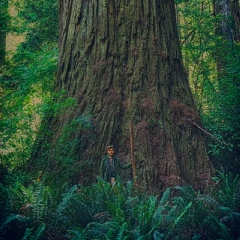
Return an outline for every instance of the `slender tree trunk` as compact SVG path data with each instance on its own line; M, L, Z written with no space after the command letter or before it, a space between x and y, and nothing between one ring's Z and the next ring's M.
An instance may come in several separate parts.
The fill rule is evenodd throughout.
M233 18L233 38L235 42L239 42L240 40L240 13L239 0L233 0L231 1L230 2L230 6L231 14Z
M234 43L240 41L240 20L239 1L233 0L215 0L213 5L214 7L214 16L221 16L221 21L219 21L216 27L216 34L222 37L223 40L220 45L216 43L216 58L218 66L219 78L225 74L225 70L226 66L227 56L235 58L234 47ZM221 86L222 90L224 91L226 90L226 86Z
M213 169L207 155L203 134L193 123L201 124L194 106L193 100L182 61L177 30L174 0L126 0L78 1L71 0L67 1L59 1L60 15L59 65L56 86L56 91L67 90L67 96L76 98L77 106L47 121L53 133L52 137L47 140L51 146L50 162L57 162L56 153L56 143L62 134L66 125L73 121L81 122L81 126L75 129L67 141L80 140L74 147L75 160L79 163L89 162L91 170L83 167L79 169L80 181L91 181L97 173L100 161L104 155L106 145L113 144L119 155L126 161L130 161L131 149L129 130L130 122L133 126L136 172L139 184L149 189L158 190L165 187L182 183L186 183L199 187L204 185L206 180ZM39 159L43 153L42 145L45 139L37 150Z
M8 0L1 0L0 7L0 66L5 63L6 47L6 39L7 25L8 7Z
M218 16L217 15L222 17L222 20L221 20L216 28L216 32L217 34L222 36L230 42L233 42L233 30L231 24L231 13L230 4L230 0L216 0L218 1L214 1L214 15Z

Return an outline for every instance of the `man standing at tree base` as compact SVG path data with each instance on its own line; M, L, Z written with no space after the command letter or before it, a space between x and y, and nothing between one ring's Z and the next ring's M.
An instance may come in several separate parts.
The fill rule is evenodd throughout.
M100 167L100 176L106 181L110 183L112 184L110 185L115 185L117 179L119 179L120 174L119 174L121 169L124 170L128 169L131 167L131 163L124 165L121 160L114 156L114 147L112 146L108 146L106 150L107 150L107 155L102 159Z

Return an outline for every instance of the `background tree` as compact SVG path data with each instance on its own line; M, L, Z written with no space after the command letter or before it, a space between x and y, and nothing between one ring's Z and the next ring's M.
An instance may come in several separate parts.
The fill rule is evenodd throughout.
M82 182L91 180L89 174L93 177L97 173L100 160L108 143L113 143L121 158L126 158L130 155L129 132L129 125L133 123L135 142L135 156L137 160L137 174L140 181L144 183L147 188L159 189L164 186L184 182L199 186L201 181L205 181L212 169L207 156L202 132L194 126L194 122L201 124L195 108L181 57L174 7L174 1L163 1L151 2L142 0L126 2L112 1L98 2L59 2L60 12L60 21L59 62L56 91L67 90L66 97L73 97L77 104L68 111L59 114L46 120L49 129L48 134L38 139L39 145L35 152L34 159L38 161L47 159L49 163L48 167L52 170L60 169L68 158L68 165L74 163L74 167L78 172L75 180Z
M8 12L8 0L2 0L0 4L0 66L2 66L5 61L6 49L6 36L7 30Z

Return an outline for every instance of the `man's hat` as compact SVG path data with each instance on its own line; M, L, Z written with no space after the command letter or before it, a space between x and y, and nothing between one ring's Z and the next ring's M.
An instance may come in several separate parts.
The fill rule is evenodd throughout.
M109 148L115 148L111 145L110 145L108 146L107 146L106 150L109 150Z

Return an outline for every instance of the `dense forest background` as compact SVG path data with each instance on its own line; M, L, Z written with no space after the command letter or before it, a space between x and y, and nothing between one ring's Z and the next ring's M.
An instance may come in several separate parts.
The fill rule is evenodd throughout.
M240 20L239 1L197 0L175 1L182 54L190 85L198 111L203 124L197 126L203 133L207 143L208 155L216 170L215 176L207 182L205 191L201 192L189 186L175 186L147 196L141 186L135 186L130 180L117 184L114 188L99 178L93 184L86 186L76 183L75 179L81 169L86 169L91 163L91 159L83 165L76 165L71 150L82 139L67 141L70 132L77 127L88 130L92 127L88 115L83 115L79 121L67 125L62 135L58 140L56 152L59 160L54 172L46 157L39 160L32 157L36 139L40 134L44 137L48 134L45 119L66 111L76 105L76 99L65 96L65 91L55 91L58 57L58 35L59 25L57 1L32 1L28 0L12 1L3 0L0 4L0 65L1 69L0 78L1 85L0 90L1 105L0 114L1 149L0 170L0 239L207 239L240 239L240 207L240 154L239 149L240 131L239 127L240 109L240 88L239 84L240 68Z

